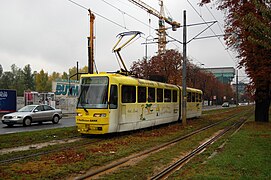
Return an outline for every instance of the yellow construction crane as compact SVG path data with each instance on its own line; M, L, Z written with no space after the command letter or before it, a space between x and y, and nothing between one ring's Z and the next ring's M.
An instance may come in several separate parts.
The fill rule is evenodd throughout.
M127 0L134 4L143 9L149 13L159 18L159 22L158 37L158 54L161 54L165 52L166 48L166 31L165 22L171 25L173 31L177 31L175 30L180 27L180 23L177 22L172 20L173 19L169 17L165 17L164 12L164 7L163 0L159 0L160 4L160 12L140 0Z

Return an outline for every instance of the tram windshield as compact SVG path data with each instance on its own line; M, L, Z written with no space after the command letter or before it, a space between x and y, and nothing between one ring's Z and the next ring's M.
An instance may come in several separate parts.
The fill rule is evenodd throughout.
M106 77L86 77L81 79L80 94L78 99L77 108L82 108L86 109L89 108L102 109L107 108L108 101L108 78Z

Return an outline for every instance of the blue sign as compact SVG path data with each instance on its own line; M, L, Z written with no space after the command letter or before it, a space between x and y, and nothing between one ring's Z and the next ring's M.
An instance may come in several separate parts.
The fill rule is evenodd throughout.
M55 95L65 95L74 96L78 96L79 90L78 91L79 86L77 85L72 85L71 83L71 85L64 83L66 84L58 83L57 82Z
M15 112L17 109L17 95L16 90L0 90L0 112L6 112L4 113L9 112Z

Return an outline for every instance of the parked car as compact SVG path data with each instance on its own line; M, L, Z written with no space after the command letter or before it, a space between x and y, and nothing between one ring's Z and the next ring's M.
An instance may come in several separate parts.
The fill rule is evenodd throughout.
M47 105L41 104L43 105L29 105L25 106L17 111L17 112L7 114L2 117L2 123L8 125L8 126L12 126L15 124L23 124L23 126L30 126L31 124L36 122L41 123L45 121L52 121L52 123L57 124L62 117L62 113L61 109L56 109L48 105Z
M229 107L229 102L224 102L222 105L222 107Z

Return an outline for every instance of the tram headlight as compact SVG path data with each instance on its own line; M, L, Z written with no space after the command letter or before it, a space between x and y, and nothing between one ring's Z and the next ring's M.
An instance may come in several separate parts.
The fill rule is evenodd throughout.
M82 113L77 113L77 116L82 116Z
M92 116L97 117L106 117L106 114L104 113L96 113Z

